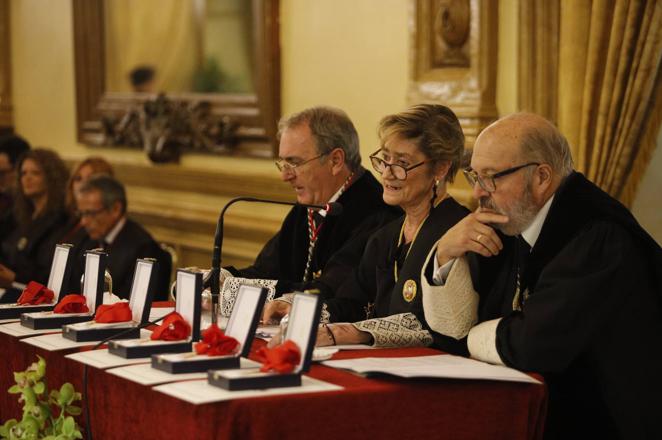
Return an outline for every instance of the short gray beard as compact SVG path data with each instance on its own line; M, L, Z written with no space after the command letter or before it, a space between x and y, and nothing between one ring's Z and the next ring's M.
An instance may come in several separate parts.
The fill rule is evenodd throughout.
M502 224L491 224L492 227L498 229L506 235L513 236L520 234L529 226L537 214L538 210L533 198L531 182L527 182L526 186L521 197L515 201L509 209L502 209L496 206L491 196L481 197L479 203L481 207L509 217L509 222Z

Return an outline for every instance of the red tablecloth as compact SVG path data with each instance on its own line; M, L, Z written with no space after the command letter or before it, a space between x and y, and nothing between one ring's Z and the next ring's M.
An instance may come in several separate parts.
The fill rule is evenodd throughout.
M540 385L487 381L374 378L368 379L342 371L315 364L309 373L312 377L344 386L340 391L243 399L195 406L94 368L89 369L89 400L93 432L95 439L238 438L286 438L290 439L377 438L520 439L541 438L546 406L546 389ZM0 363L0 391L5 390L13 383L11 372L22 370L39 355L46 357L49 386L57 387L65 381L72 382L78 391L82 388L82 365L63 356L68 352L47 352L0 333L0 346L8 361ZM440 354L436 350L421 348L340 352L333 359L369 356L391 357ZM0 420L19 416L16 396L0 392Z

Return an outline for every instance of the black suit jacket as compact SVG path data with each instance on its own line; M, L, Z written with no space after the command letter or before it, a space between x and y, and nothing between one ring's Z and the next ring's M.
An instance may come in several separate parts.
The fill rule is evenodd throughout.
M351 273L359 262L369 236L377 229L401 214L400 209L387 206L382 200L382 187L370 172L361 169L361 174L337 200L344 208L339 216L330 216L324 219L314 251L311 266L311 273L319 275L305 285L302 281L307 259L309 242L307 209L300 206L293 207L285 219L279 232L269 240L257 257L253 265L242 269L227 267L234 275L248 278L277 279L276 295L304 289L319 289L323 297L332 297L339 286Z
M171 267L171 256L159 246L159 245L144 228L129 218L111 245L105 248L108 255L108 269L113 279L113 293L119 297L129 299L136 261L140 258L154 258L158 261L156 289L153 300L166 300L168 296ZM84 255L87 250L99 247L99 242L85 235L76 246L75 255L75 266L72 271L70 286L68 293L78 293L80 289L80 278L84 271Z

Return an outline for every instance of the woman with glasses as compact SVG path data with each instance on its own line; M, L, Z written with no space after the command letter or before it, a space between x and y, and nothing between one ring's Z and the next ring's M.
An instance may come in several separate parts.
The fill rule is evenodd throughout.
M55 245L59 240L67 219L65 208L65 187L68 176L68 171L63 161L55 151L44 149L35 149L26 153L18 164L16 201L14 206L17 226L10 236L2 243L2 257L0 267L0 287L12 287L13 283L26 283L34 280L46 285ZM3 302L10 299L13 295L4 295Z
M379 126L381 148L370 156L373 168L381 175L384 201L388 204L401 207L405 214L376 232L368 243L359 265L353 276L342 285L335 298L326 301L322 319L337 323L320 326L317 341L318 346L361 343L379 346L424 346L433 343L433 336L424 321L421 297L420 276L424 261L434 243L451 227L468 214L468 210L448 195L446 187L458 170L464 151L464 136L458 120L454 113L445 106L424 104L415 106L404 112L383 118ZM450 338L434 335L439 346L453 352L454 344Z

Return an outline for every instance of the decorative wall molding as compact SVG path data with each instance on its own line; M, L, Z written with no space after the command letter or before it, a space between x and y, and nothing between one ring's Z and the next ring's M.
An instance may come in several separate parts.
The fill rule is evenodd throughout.
M467 146L471 146L479 132L498 116L495 100L496 89L498 13L498 3L490 0L415 0L410 27L411 42L410 81L408 100L412 103L426 102L443 104L452 108L459 118L466 136Z
M557 124L557 112L560 18L560 0L528 0L519 2L518 83L518 107L522 110L537 113Z

